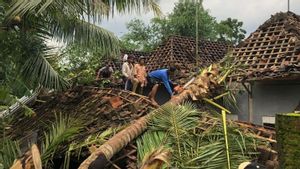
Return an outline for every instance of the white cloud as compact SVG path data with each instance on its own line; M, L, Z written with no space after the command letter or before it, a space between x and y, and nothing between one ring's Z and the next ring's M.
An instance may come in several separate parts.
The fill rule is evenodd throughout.
M287 0L204 0L203 4L205 8L209 10L211 15L217 18L217 20L221 20L225 19L229 17L236 18L239 20L244 22L244 28L248 34L256 30L256 28L269 18L271 15L281 11L287 11ZM107 21L105 21L100 25L113 32L118 36L120 36L126 33L126 23L135 18L141 19L148 23L153 16L153 12L150 12L146 14L137 14L117 15L113 18ZM178 2L178 0L161 0L159 4L164 14L167 14L171 12L174 6L174 3ZM300 14L300 0L290 0L290 5L291 11L297 14Z

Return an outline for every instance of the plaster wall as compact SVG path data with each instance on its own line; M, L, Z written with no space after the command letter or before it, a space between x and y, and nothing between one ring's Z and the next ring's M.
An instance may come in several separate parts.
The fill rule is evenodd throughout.
M256 124L262 124L262 117L265 116L275 117L275 113L282 113L293 112L295 108L296 108L300 101L300 82L294 81L287 81L283 82L277 82L267 83L255 82L252 84L253 108L253 122ZM239 120L248 121L248 92L244 91L237 95L237 103L240 109L238 114Z

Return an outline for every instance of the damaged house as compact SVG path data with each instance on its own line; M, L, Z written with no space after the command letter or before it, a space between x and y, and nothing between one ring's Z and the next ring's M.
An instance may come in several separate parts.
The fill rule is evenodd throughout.
M231 80L238 83L242 91L237 96L237 100L239 108L238 119L251 122L258 124L275 125L275 114L293 112L296 108L300 101L299 92L300 94L300 16L290 12L282 12L274 15L262 25L246 39L233 50L234 63L238 68L231 76Z
M176 74L174 81L182 85L188 82L200 69L205 67L211 64L216 63L222 59L226 54L230 46L223 42L217 42L205 40L199 40L198 47L199 45L198 58L195 57L196 47L196 42L194 38L179 36L171 36L164 42L154 51L148 56L147 63L147 71L149 72L158 69L167 68L171 65L175 65L180 69ZM155 97L159 104L162 104L169 100L169 96L163 85L158 90L159 96Z

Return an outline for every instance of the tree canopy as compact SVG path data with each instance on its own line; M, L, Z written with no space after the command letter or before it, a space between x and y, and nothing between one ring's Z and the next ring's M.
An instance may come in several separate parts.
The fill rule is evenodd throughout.
M201 39L218 40L227 42L232 44L236 44L240 42L245 36L246 31L242 28L243 22L231 18L218 22L215 17L211 16L208 10L203 7L202 2L197 3L193 1L182 1L176 4L172 12L168 15L164 17L160 18L153 18L148 25L141 20L137 19L131 20L127 25L128 32L122 38L122 47L132 50L140 50L149 51L153 49L170 35L178 35L192 37L196 37L196 17L198 20L199 27L198 30L198 35ZM196 15L196 11L198 7L198 18Z
M151 10L157 14L161 13L155 0L141 0L137 1L113 0L96 1L92 0L81 1L69 0L64 1L58 0L34 0L30 1L24 0L0 0L0 64L0 85L10 89L10 93L16 95L21 96L28 91L33 90L40 86L52 89L62 90L69 86L67 81L62 78L53 67L52 61L56 59L57 55L47 42L53 38L68 44L77 43L83 48L87 48L98 49L105 53L110 53L115 56L119 51L119 40L114 34L96 25L99 22L103 19L114 15L115 12L123 13L128 12L138 12ZM16 89L21 90L17 94Z

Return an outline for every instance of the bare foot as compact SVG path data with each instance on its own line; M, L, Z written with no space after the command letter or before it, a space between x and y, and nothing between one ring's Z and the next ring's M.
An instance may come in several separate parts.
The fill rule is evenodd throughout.
M160 106L159 105L154 99L150 99L152 104L156 106Z

